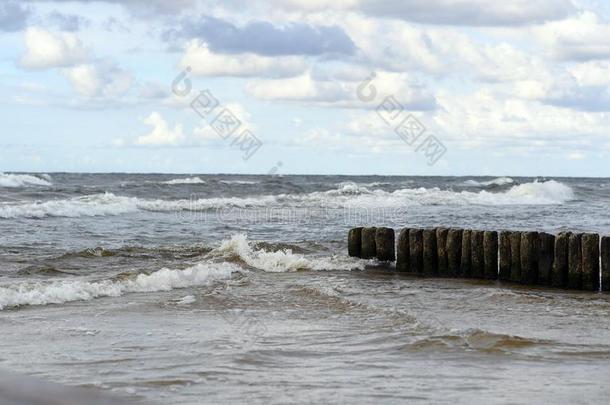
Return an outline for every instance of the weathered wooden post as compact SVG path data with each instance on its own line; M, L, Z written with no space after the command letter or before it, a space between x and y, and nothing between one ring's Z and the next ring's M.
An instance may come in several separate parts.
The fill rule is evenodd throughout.
M409 233L409 240L410 256L409 261L411 270L417 273L421 274L423 271L423 233L421 229L411 229Z
M438 265L437 258L437 232L433 229L426 229L422 231L423 245L423 273L427 275L433 275L437 274Z
M568 288L575 289L582 289L582 248L581 246L582 234L571 234L569 238L568 247Z
M554 255L551 279L551 286L559 288L566 288L568 283L568 253L570 234L569 232L560 232L555 239Z
M438 274L442 276L448 276L448 262L447 245L448 229L442 228L437 228L436 231L437 257L437 262Z
M404 228L400 231L397 243L397 260L396 267L397 271L402 272L410 272L409 263L410 250L409 247L409 228Z
M539 246L538 269L538 284L546 286L551 285L551 278L554 254L555 236L544 232L539 233Z
M499 236L499 280L510 280L511 264L511 253L510 236L511 232L507 231L502 231Z
M581 246L582 244L582 287L584 290L595 291L599 291L600 252L600 240L599 235L595 234L587 233L582 236Z
M469 277L471 272L471 240L472 230L464 230L462 236L462 246L461 263L460 267L461 267L459 275L461 277Z
M516 231L510 233L511 264L510 281L515 282L521 282L521 232Z
M362 227L357 227L359 228L354 228L349 230L348 235L348 252L349 256L354 257L361 258L361 241Z
M459 229L449 229L447 237L447 245L448 267L448 275L451 277L456 277L460 275L461 258L462 250L462 240L463 230Z
M473 230L471 234L471 272L470 276L474 278L484 278L484 232L477 230Z
M485 278L489 279L494 280L498 279L498 233L495 231L485 231L483 244L484 250L484 270Z
M539 250L538 246L539 238L538 232L523 232L521 236L521 245L520 249L521 253L521 282L530 285L535 285L538 280L538 262Z
M372 259L376 257L376 245L375 241L376 227L364 227L361 232L361 257L364 259Z
M394 229L385 227L380 227L376 229L375 239L376 249L376 256L379 261L394 262L395 260L395 234Z
M603 236L601 240L601 253L602 275L602 291L610 291L610 237Z

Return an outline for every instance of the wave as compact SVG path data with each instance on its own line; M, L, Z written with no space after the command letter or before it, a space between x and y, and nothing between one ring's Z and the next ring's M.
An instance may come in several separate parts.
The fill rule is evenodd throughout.
M18 187L39 186L47 187L52 186L51 180L50 176L46 175L42 175L39 177L31 175L21 174L8 174L0 173L0 187L9 187L14 188Z
M232 235L230 240L223 241L219 247L211 252L211 254L240 260L250 266L268 272L291 272L303 270L323 271L326 270L365 270L366 261L351 258L342 256L335 256L324 258L308 258L301 254L296 254L290 249L281 249L276 251L256 250L244 234Z
M473 350L487 352L511 352L524 350L541 345L548 345L552 343L551 341L490 332L479 329L470 329L462 331L453 331L448 334L432 336L421 339L414 342L409 345L410 350L421 351L432 350L436 351L446 349Z
M515 183L513 179L509 177L501 177L488 181L484 181L468 180L463 183L468 186L479 187L498 186L502 186Z
M535 182L516 185L505 191L495 193L485 190L479 192L443 190L436 188L401 189L391 192L350 184L344 185L337 189L314 192L307 194L287 194L244 197L221 197L184 200L141 199L136 197L118 196L112 193L96 194L68 199L39 202L10 202L0 203L0 218L16 218L73 217L117 215L142 211L164 212L195 211L195 212L216 209L276 207L297 208L400 208L412 205L560 205L575 198L573 190L565 184L552 180L543 182ZM307 209L302 212L307 215Z
M390 192L377 189L372 190L366 187L350 184L346 184L337 189L330 190L323 192L314 192L297 198L313 204L320 203L326 207L349 208L360 207L367 208L390 207L400 207L412 205L554 205L562 204L575 198L573 190L569 186L553 180L542 182L537 181L516 185L505 191L495 193L484 190L478 192L466 191L457 192L452 190L442 190L438 187L430 188L411 188L401 189Z
M162 182L161 184L175 185L186 184L206 184L206 182L199 177L191 177L189 178L180 178L174 179L167 181Z
M235 207L242 208L264 206L275 201L275 197L271 196L265 197L241 198L236 197L224 198L215 198L191 200L163 200L141 199L134 197L117 196L112 193L104 193L66 199L41 202L0 203L0 218L17 218L76 217L117 215L142 211L166 212L185 211L200 211L217 208Z
M230 185L232 184L245 185L259 184L260 183L259 181L239 180L220 180L219 183Z
M176 270L164 268L149 274L139 274L135 276L118 279L95 281L72 280L49 282L23 282L0 286L0 310L8 308L30 305L36 305L59 304L74 301L82 301L102 297L117 297L129 293L165 291L182 288L208 285L214 282L229 279L233 273L243 271L239 266L229 263L200 263L183 270Z

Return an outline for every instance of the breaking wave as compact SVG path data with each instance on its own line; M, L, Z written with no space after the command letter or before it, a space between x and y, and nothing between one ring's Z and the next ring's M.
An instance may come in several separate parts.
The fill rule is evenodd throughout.
M561 204L574 199L574 191L568 186L554 180L544 182L533 182L516 185L505 191L499 192L493 192L482 190L478 192L445 190L436 187L432 188L411 188L401 189L390 192L377 189L373 190L366 187L353 184L346 184L336 189L323 192L316 192L300 197L304 201L313 203L324 202L325 206L336 207L398 207L412 205L546 205Z
M468 180L463 183L468 186L479 187L498 186L502 186L515 183L513 179L509 177L501 177L488 181L484 181Z
M161 183L163 184L173 185L186 184L206 184L206 182L199 177L191 177L189 178L180 178L174 179L167 181Z
M50 176L46 175L42 175L39 177L31 175L21 174L10 174L0 173L0 187L17 187L40 186L47 187L52 186L51 180Z
M573 190L565 184L551 180L544 182L535 182L516 185L507 190L495 193L485 190L479 192L443 190L436 188L401 189L391 192L377 189L373 190L366 187L353 184L347 184L335 189L304 194L286 194L249 197L227 197L205 198L194 200L177 200L143 199L132 197L118 196L112 193L96 194L68 199L39 202L0 203L0 218L18 218L71 217L117 215L141 211L165 212L188 211L201 211L214 209L276 207L281 206L308 208L374 208L383 207L398 208L413 205L555 205L562 204L575 198Z
M74 301L89 300L100 297L117 297L129 293L165 291L181 288L208 285L216 281L230 279L233 272L243 271L239 266L229 263L200 263L183 270L175 270L164 268L150 274L138 274L137 276L95 281L72 280L49 282L23 282L0 286L0 309L29 305L36 305L59 304Z
M112 193L104 193L62 200L53 200L42 202L0 203L0 218L17 218L21 217L32 218L57 217L75 217L117 215L141 211L169 212L180 211L197 211L225 207L238 207L243 208L255 206L263 206L276 200L273 196L250 198L215 198L191 200L163 200L141 199L134 197L117 196Z
M292 272L302 270L312 270L316 271L331 270L364 270L366 262L361 260L340 256L334 256L326 258L308 258L301 254L293 253L292 249L281 249L276 251L256 250L244 234L239 234L231 237L231 239L223 241L220 246L211 253L214 255L219 255L225 257L237 259L252 267L268 272Z

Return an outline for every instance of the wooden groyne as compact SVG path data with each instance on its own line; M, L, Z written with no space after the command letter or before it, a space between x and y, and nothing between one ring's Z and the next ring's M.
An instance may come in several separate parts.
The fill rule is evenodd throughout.
M350 256L367 259L376 259L383 262L396 262L396 271L426 276L468 278L508 281L522 284L591 291L610 291L610 237L589 233L562 232L557 235L532 231L487 231L463 229L431 228L426 229L410 228L401 228L396 239L394 229L383 227L360 227L351 229L348 234L348 252Z

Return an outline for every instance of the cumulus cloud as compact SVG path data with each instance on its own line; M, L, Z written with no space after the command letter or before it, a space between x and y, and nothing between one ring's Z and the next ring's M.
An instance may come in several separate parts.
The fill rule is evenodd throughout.
M223 54L215 53L209 49L208 45L197 40L189 41L185 52L180 62L181 68L191 67L193 74L205 76L223 76L246 77L256 76L275 77L287 77L294 76L304 71L306 66L304 60L300 57L294 56L269 57L257 55L253 53L234 54Z
M438 97L440 108L433 113L432 119L444 132L465 147L474 147L482 145L491 145L499 148L510 147L525 147L538 150L542 149L553 150L561 148L574 148L593 147L597 140L607 136L607 128L610 123L610 116L604 113L572 110L534 101L518 99L494 92L488 89L484 89L471 94L462 95L442 94Z
M124 94L131 88L133 80L132 75L121 69L116 65L109 62L102 61L95 63L81 64L65 70L64 73L78 94L85 98L110 98L120 96Z
M29 9L16 1L10 0L1 2L0 7L0 31L8 31L6 32L19 31L25 27L27 20L31 13Z
M564 61L571 61L569 60L582 61L610 58L610 43L607 38L610 38L610 23L602 20L596 13L589 11L585 11L577 16L560 21L552 22L533 29L535 37L550 51L550 55L556 59Z
M282 79L258 79L247 84L246 91L251 95L262 100L296 102L304 104L348 108L373 108L377 105L364 102L358 98L359 86L369 75L362 75L358 77L348 77L316 76L311 71L297 77ZM394 96L406 108L414 110L429 110L435 107L434 96L422 85L418 83L406 73L378 72L371 83L375 88L377 104L381 102L385 96Z
M178 38L198 38L204 40L212 51L223 53L244 53L249 52L267 56L290 55L317 55L329 53L342 54L352 54L355 50L354 44L347 34L338 26L318 26L302 23L290 23L284 26L277 27L266 21L254 21L242 26L237 26L227 21L208 16L204 16L197 20L188 20L183 22L181 29L169 31L163 36L167 39Z
M38 27L29 27L25 33L25 41L26 51L19 62L21 66L28 69L46 69L60 67L66 67L80 63L86 60L88 56L88 52L80 41L74 34L68 33L53 33Z
M181 124L176 124L172 130L165 119L157 112L153 112L143 120L144 123L152 127L150 132L137 138L134 143L137 145L146 146L174 146L182 142L184 138L182 126Z

